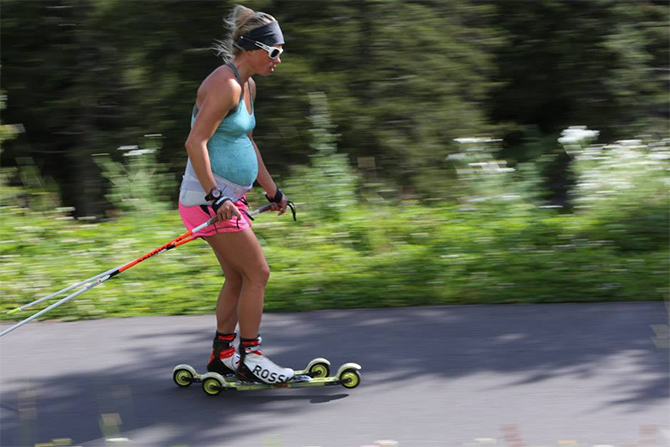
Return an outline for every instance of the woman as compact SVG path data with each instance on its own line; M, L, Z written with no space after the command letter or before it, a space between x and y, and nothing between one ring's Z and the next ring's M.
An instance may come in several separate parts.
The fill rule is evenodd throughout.
M260 153L252 137L252 131L255 126L254 108L255 86L252 75L269 76L280 62L284 39L277 21L270 15L237 5L227 20L232 32L227 41L219 42L216 49L228 62L211 73L199 87L191 123L191 130L185 145L189 158L181 187L179 209L184 225L190 230L216 214L219 218L217 223L196 234L206 240L213 250L223 270L225 282L219 295L216 308L217 329L207 370L224 374L236 373L242 380L280 383L291 380L295 375L292 369L279 367L260 352L261 338L259 334L265 288L270 272L258 241L246 216L245 194L256 180L266 192L266 196L281 216L286 210L288 201L273 181L264 164ZM238 323L240 332L239 355L235 352L236 327Z

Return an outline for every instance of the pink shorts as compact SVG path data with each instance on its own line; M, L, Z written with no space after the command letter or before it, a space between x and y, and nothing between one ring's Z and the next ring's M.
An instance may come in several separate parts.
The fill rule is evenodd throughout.
M180 216L186 228L191 230L216 215L211 206L183 206L180 201L179 206ZM240 232L252 226L247 218L242 212L242 217L238 219L236 216L226 221L221 222L217 222L198 232L192 236L196 237L210 236L219 233ZM243 200L246 198L242 198L233 204L241 211L249 211Z

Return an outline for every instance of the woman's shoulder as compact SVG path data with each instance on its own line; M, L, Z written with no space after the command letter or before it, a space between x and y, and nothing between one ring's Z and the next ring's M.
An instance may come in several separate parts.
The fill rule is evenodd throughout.
M226 65L222 65L214 70L202 83L199 89L198 95L204 94L206 95L212 93L235 97L238 97L241 92L241 88L234 75L231 68Z

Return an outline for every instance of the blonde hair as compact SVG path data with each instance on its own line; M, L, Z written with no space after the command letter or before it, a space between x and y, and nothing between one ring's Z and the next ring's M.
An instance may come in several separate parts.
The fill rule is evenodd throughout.
M228 17L224 19L224 25L230 32L226 39L216 41L213 48L217 55L225 61L229 61L235 55L244 50L232 44L238 37L252 30L271 22L276 21L275 17L263 12L256 12L251 9L241 5L236 5Z

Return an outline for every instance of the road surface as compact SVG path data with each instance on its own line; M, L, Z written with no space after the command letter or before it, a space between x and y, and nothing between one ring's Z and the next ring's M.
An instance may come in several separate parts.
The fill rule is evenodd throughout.
M263 324L264 352L279 364L299 368L315 357L327 357L335 370L343 363L352 361L362 364L362 385L350 391L342 387L231 392L212 397L205 395L197 384L181 390L172 383L172 366L185 362L202 369L209 356L214 316L147 317L74 322L33 322L0 339L0 445L146 446L325 447L396 445L401 447L542 446L667 446L670 438L670 369L667 342L668 310L663 302L640 303L452 306L266 314Z

